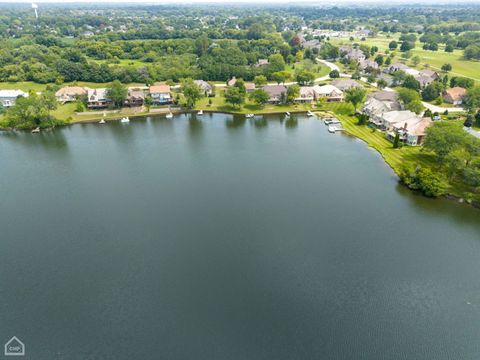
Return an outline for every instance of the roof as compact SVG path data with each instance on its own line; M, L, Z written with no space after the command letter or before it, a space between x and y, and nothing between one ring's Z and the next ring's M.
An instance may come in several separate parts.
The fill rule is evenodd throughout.
M263 87L263 90L267 92L268 93L270 97L277 97L287 90L286 86L282 85L267 85Z
M379 91L371 93L368 95L368 99L373 98L374 98L381 101L397 101L398 99L398 94L396 91L392 91L382 90L384 91Z
M170 87L171 86L162 84L160 85L154 85L149 88L150 93L169 93L170 91Z
M431 126L433 122L430 118L426 117L427 118L411 118L404 121L406 122L398 122L392 126L398 130L404 129L409 135L420 136L425 135L425 131L427 127Z
M404 122L408 121L412 119L417 119L418 122L418 115L413 112L409 110L396 110L394 111L390 111L383 114L382 116L384 120L392 124L395 123Z
M257 63L257 66L261 66L268 65L269 63L268 59L259 59Z
M444 96L446 96L455 101L461 100L466 94L467 90L461 87L453 87L455 88L451 88L445 91Z
M255 83L251 82L246 82L245 84L244 82L245 89L248 90L254 90L256 88Z
M15 98L19 96L28 96L28 94L20 90L0 90L0 97L10 97Z
M135 87L131 87L129 88L128 89L128 97L133 98L145 98L145 94L143 90L143 89Z
M313 89L317 94L326 95L330 94L333 92L335 92L339 94L343 94L343 92L335 86L333 85L322 85L324 86L315 85L313 88Z
M93 101L102 100L107 98L106 93L107 93L107 89L105 88L98 88L96 89L88 89L88 99L89 101Z
M55 94L55 96L59 97L60 96L67 95L71 96L78 95L82 95L87 93L87 91L85 88L77 86L67 86L58 90Z
M211 91L212 89L212 85L207 82L208 81L200 80L195 80L194 83L198 86L204 91Z
M231 78L227 83L228 86L234 86L237 80L235 76L233 78L232 76L232 80Z
M366 101L366 102L362 109L365 111L369 112L371 114L379 114L392 111L399 110L401 109L400 103L396 101L382 101L375 98L371 98Z
M358 82L352 79L336 79L331 82L331 84L341 90L345 90L351 88L358 87L362 87Z

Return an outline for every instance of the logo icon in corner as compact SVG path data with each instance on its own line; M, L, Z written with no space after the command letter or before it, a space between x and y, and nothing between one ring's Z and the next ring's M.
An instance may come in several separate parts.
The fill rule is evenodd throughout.
M16 336L13 336L5 345L5 353L4 351L5 356L24 356L25 354L25 346L23 342L19 340Z

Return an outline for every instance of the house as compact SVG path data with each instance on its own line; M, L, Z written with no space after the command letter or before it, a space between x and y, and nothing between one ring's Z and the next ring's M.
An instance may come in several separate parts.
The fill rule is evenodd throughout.
M393 125L399 123L403 123L411 121L418 121L419 118L417 114L408 110L395 110L393 111L385 112L378 116L369 119L371 123L372 123L379 128L383 130L393 130Z
M249 82L245 82L247 83L244 83L245 88L247 93L253 92L256 88L256 87L255 83Z
M425 137L426 133L426 129L433 124L433 121L428 117L424 118L414 118L407 120L404 122L399 122L392 125L392 131L388 132L386 136L392 142L398 133L400 141L412 146L420 145Z
M173 103L172 102L171 94L170 87L171 86L162 84L160 85L156 85L150 86L149 91L150 95L152 99L152 103L155 105L161 105Z
M107 96L107 89L105 88L100 88L96 89L88 89L87 92L87 98L88 96L87 104L88 108L92 109L105 108L112 104L112 102Z
M67 86L58 90L55 94L57 101L63 103L76 101L79 97L87 95L87 89L82 87L76 86Z
M207 81L201 80L195 80L194 82L202 91L206 96L212 96L213 94L213 86L209 83Z
M364 59L364 60L359 61L359 69L363 71L370 72L370 71L378 69L379 67L378 63L372 60L368 59Z
M316 85L312 88L315 94L315 99L318 100L322 98L323 98L330 102L338 101L342 101L343 99L343 92L339 89L336 87L332 85L326 85L322 86Z
M465 96L467 92L467 90L463 88L459 87L455 87L449 89L444 92L443 97L446 102L452 104L456 105L460 105L463 103L463 99Z
M4 106L5 107L9 107L14 105L16 100L19 96L26 97L28 97L28 94L20 90L0 90L0 104Z
M378 91L370 93L367 97L367 99L371 99L372 98L382 101L398 102L399 95L396 91L392 91L385 90L381 91Z
M436 80L432 77L425 75L421 75L421 73L413 77L419 82L421 90L422 89L423 89L434 81Z
M302 43L302 47L304 48L308 48L315 49L315 48L319 50L321 49L322 45L317 39L312 39L314 40L305 41Z
M255 65L255 67L260 67L264 66L269 65L269 63L268 59L259 59Z
M392 64L385 69L385 72L388 73L393 73L397 71L405 71L411 68L408 67L408 66L402 63L394 63L396 64Z
M125 99L124 104L126 106L132 107L136 107L143 106L145 98L145 96L144 89L140 87L129 87L128 90L127 98Z
M263 87L263 90L266 91L269 96L269 98L268 102L274 104L280 103L281 100L284 93L286 94L287 89L286 86L282 85L267 85Z
M235 76L233 77L227 82L227 86L233 86L235 85L237 80Z
M433 80L437 80L441 78L440 74L433 70L425 69L423 70L422 70L418 73L422 76L424 76L432 78Z
M362 87L358 82L352 79L336 79L331 82L331 86L332 85L336 87L342 91L349 90L347 89L358 87Z
M378 126L381 125L381 120L380 120L384 113L397 110L401 110L401 106L399 102L395 101L383 101L373 98L369 98L365 103L360 112L369 116L371 122Z
M355 60L359 62L365 60L366 58L365 54L359 49L353 48L340 48L340 52L342 56L343 57L349 60Z
M301 86L300 89L299 96L293 100L295 101L293 102L304 103L310 103L314 101L315 99L315 92L313 88L314 87L305 86Z

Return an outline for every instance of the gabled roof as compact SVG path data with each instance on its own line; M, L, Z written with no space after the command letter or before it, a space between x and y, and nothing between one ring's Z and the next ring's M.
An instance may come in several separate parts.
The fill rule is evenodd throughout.
M453 87L455 88L451 88L445 91L444 96L445 97L447 97L454 101L456 101L460 100L466 95L467 91L466 89L459 87Z
M85 88L77 86L65 86L57 91L55 94L55 96L59 97L65 95L69 96L82 95L87 94L87 90Z
M263 90L267 92L271 98L274 97L279 97L284 91L285 93L287 89L286 86L282 85L267 85L263 87Z
M156 85L150 86L150 90L149 88L150 93L169 93L170 91L170 87L171 86L162 84L160 85Z
M356 87L362 87L358 82L352 79L336 79L331 82L331 84L341 90L344 90Z
M0 97L10 97L15 98L19 96L24 96L24 97L28 96L28 94L20 90L0 90Z
M323 95L327 95L332 93L333 92L334 92L341 95L343 92L335 86L333 85L322 85L324 86L315 85L313 88L314 91L318 94Z

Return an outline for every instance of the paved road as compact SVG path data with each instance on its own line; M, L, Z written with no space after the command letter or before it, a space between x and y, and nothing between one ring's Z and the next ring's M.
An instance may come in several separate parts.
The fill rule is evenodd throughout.
M460 107L447 107L449 108L437 106L426 102L422 102L422 103L425 107L433 112L444 113L447 109L449 113L454 113L463 112L466 110Z

